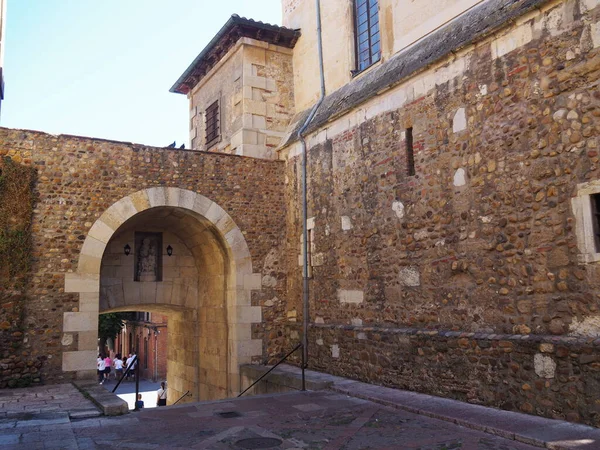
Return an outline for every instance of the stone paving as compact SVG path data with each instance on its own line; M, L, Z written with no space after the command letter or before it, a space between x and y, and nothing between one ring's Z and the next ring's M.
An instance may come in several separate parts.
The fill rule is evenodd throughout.
M0 447L8 449L93 449L97 448L194 449L218 450L248 448L264 448L320 450L401 449L441 450L445 449L494 450L522 450L536 448L531 446L434 419L391 408L364 400L326 391L313 392L299 392L243 398L238 400L203 403L152 409L117 417L104 417L70 421L67 414L48 416L40 420L23 421L6 419L0 420ZM279 445L272 447L243 447L242 439L268 438Z
M418 449L423 450L510 450L538 448L600 450L600 430L580 425L483 407L420 394L381 387L307 371L308 377L330 385L326 390L272 394L219 401L154 408L119 416L99 416L99 411L86 396L91 396L105 413L113 402L125 403L94 382L87 387L86 395L70 384L0 391L0 449L94 449L98 448L187 449L193 448L212 450L263 448L298 450ZM298 369L285 367L280 370L289 377ZM248 441L259 438L262 442Z
M80 416L85 413L89 415L99 415L100 413L92 401L87 398L72 384L59 384L57 385L39 386L27 388L9 389L4 389L0 390L0 419L5 419L8 417L21 417L26 418L39 413L63 413Z

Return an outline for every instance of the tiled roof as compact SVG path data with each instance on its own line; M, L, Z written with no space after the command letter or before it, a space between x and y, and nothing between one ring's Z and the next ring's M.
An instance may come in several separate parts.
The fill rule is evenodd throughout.
M247 37L283 47L293 48L300 35L300 31L249 19L234 14L230 18L204 49L199 54L171 88L170 92L186 94L206 75L235 44L241 37Z

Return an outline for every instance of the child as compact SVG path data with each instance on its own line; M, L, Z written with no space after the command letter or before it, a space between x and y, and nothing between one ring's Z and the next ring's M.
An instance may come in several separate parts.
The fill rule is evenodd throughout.
M143 409L144 407L144 403L142 399L142 394L138 394L138 399L135 404L135 408L136 410Z

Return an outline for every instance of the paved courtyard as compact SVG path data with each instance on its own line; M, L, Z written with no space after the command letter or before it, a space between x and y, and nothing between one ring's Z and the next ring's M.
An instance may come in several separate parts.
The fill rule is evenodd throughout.
M339 394L325 391L247 397L238 400L196 404L146 410L124 416L91 418L79 420L70 419L66 413L48 412L37 420L31 416L29 420L5 418L0 421L0 447L10 449L81 449L112 448L230 449L258 448L299 449L343 449L347 450L370 449L452 449L511 450L536 448L530 446L448 423Z
M538 448L600 450L600 430L584 426L468 404L415 393L376 386L339 378L331 389L245 397L237 399L145 409L120 416L103 416L88 396L107 401L107 391L96 384L85 395L73 385L69 384L0 391L0 449L99 449L114 448L137 449L259 449L263 448L309 450L411 449L432 450L466 449L471 450L510 450ZM312 377L335 377L314 373Z

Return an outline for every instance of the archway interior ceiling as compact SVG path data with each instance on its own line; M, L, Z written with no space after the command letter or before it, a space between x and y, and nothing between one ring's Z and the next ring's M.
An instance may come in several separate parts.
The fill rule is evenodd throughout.
M101 279L101 293L100 312L137 311L155 312L171 316L179 316L186 311L195 315L199 304L184 303L179 305L172 302L161 303L159 298L146 302L143 298L130 305L112 301L107 304L106 297L107 289L115 288L118 281L111 267L124 262L132 266L135 252L133 237L135 232L163 232L163 246L172 245L175 254L170 258L163 250L163 260L166 269L162 284L168 285L181 283L189 285L188 294L194 289L198 289L198 294L202 294L202 285L206 283L225 283L225 273L229 259L218 230L205 218L191 211L169 206L162 206L149 209L139 213L128 220L116 231L106 247L102 260ZM191 272L192 267L176 268L179 278L173 278L173 271L168 269L171 264L192 264L196 268ZM132 255L124 258L123 249L126 242L131 246ZM124 285L130 280L121 280L119 284ZM196 299L202 301L202 296L195 295ZM118 257L118 262L111 261ZM132 277L134 268L130 269ZM123 297L128 295L124 292Z

